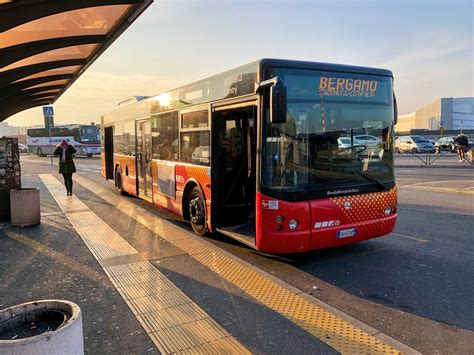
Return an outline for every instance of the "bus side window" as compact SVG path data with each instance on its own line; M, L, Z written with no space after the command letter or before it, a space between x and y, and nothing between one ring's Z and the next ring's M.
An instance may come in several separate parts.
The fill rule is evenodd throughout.
M134 156L135 154L135 121L127 121L129 122L124 122L123 127L123 148L124 154L130 156Z
M164 160L176 160L175 158L178 148L174 143L177 138L177 119L178 115L176 111L157 115L152 118L152 136L153 158Z
M117 154L123 154L123 125L121 124L115 124L113 128L113 139L114 145L113 143L114 149L114 153Z

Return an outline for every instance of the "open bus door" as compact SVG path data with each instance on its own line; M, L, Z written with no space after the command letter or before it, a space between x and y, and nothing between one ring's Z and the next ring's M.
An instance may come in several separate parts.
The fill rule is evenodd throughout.
M105 175L106 179L114 179L114 158L113 135L113 127L104 127L104 147L105 169Z
M213 140L212 179L213 223L218 231L255 248L255 208L256 186L256 127L257 105L255 101L228 106L216 107L213 111Z

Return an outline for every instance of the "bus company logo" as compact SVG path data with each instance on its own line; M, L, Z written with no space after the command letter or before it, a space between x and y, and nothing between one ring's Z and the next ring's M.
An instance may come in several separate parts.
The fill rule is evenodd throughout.
M180 175L176 175L176 182L180 183L184 183L185 181L184 177Z
M262 200L261 202L262 208L273 210L278 210L279 208L279 201L273 200Z
M347 96L366 97L375 97L376 91L377 91L378 81L374 80L365 80L346 78L320 77L319 87L319 91L320 95L333 96L342 96L349 97Z
M359 189L347 189L341 190L343 189L339 189L337 190L327 191L327 196L336 195L344 194L357 193L359 192Z
M328 221L316 222L314 226L315 229L326 228L326 227L339 226L340 224L340 220L330 220Z
M349 210L351 208L351 204L349 200L346 200L343 205L343 206L345 210Z

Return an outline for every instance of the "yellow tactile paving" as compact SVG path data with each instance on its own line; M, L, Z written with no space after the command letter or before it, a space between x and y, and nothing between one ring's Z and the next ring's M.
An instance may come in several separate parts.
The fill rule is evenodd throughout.
M237 348L240 354L249 354L248 350L215 321L148 261L141 261L103 267L103 269L140 323L162 354L167 354L193 350L218 349L220 353L234 353ZM136 250L75 196L64 196L64 188L54 176L47 174L39 175L43 182L96 259L101 260L118 256L138 254ZM209 351L206 353L217 353Z
M130 300L126 301L129 306L134 314L137 315L158 310L167 308L174 307L190 302L189 298L181 293L175 290L171 291L164 291L158 295L151 295L144 297Z
M276 282L264 274L250 267L245 263L220 251L175 225L166 221L155 217L147 211L121 197L103 189L97 184L79 175L76 180L86 188L102 197L119 208L123 212L152 230L166 240L185 251L191 256L268 307L284 316L336 350L344 354L400 354L401 352L374 336L355 326L325 309L311 302L297 292ZM207 348L200 349L205 352Z
M180 352L182 354L197 355L220 354L227 354L227 350L231 344L231 339L227 338L223 338L218 340L185 350ZM233 347L233 354L241 354L245 353L246 349L241 347Z

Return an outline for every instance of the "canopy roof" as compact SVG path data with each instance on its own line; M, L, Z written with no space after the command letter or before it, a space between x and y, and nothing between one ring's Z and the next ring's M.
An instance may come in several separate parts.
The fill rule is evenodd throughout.
M47 0L0 0L0 122L20 111L34 107L54 103L67 89L144 10L151 4L154 0L79 0L69 1Z

